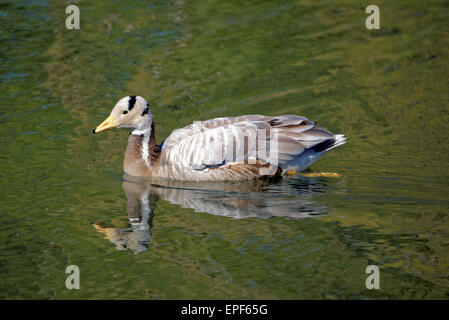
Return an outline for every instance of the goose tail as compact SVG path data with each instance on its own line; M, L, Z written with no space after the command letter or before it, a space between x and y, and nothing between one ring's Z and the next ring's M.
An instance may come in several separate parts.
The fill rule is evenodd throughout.
M347 137L344 136L344 134L338 134L334 135L334 140L331 146L324 151L327 151L342 145L346 143Z
M294 170L300 172L305 170L318 160L328 152L333 149L346 143L347 138L342 134L336 134L333 139L329 139L322 142L310 148L305 149L304 151L292 160L285 164L283 167L284 170Z

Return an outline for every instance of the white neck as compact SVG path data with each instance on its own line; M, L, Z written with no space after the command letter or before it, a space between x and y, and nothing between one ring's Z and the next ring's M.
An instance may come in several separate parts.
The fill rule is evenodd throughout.
M131 134L139 136L143 136L142 144L141 149L141 157L147 167L150 168L151 165L149 159L149 144L151 133L151 128L147 128L143 129L134 129L131 133Z
M130 133L134 135L139 135L139 136L141 135L148 136L146 135L150 136L151 132L151 128L147 128L143 129L135 129Z

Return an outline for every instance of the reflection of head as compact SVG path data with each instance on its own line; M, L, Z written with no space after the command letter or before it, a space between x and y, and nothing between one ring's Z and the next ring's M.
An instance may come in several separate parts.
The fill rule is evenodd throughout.
M127 228L104 228L98 222L92 225L100 232L105 234L105 238L108 239L115 244L118 250L124 250L128 249L137 254L146 250L150 243L150 231L156 199L150 195L150 188L148 185L140 184L124 181L122 185L127 198L127 210L129 222L131 226Z
M124 250L128 249L137 254L146 250L149 244L150 234L150 230L144 226L140 229L135 229L133 225L131 228L103 228L100 224L96 223L92 225L100 232L105 234L105 239L108 239L115 244L117 250Z

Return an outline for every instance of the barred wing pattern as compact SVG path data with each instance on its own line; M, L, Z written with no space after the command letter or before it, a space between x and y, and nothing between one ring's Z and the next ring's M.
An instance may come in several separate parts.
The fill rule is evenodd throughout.
M344 143L345 138L341 135L334 135L306 118L295 115L285 115L274 117L259 115L245 115L247 116L217 118L206 121L196 122L188 126L174 131L164 142L161 157L161 169L170 178L193 180L236 180L244 178L255 178L265 175L271 175L275 173L278 167L285 169L292 165L301 154L308 154L307 150L312 150L316 153L322 152Z

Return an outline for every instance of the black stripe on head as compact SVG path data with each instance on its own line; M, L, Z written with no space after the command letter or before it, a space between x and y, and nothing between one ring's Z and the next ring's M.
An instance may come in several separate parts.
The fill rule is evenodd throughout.
M147 105L143 111L141 115L142 116L144 116L148 114L149 112L149 106L147 103Z
M132 110L132 109L134 106L136 102L136 96L130 96L130 98L128 102L128 109L129 111Z

